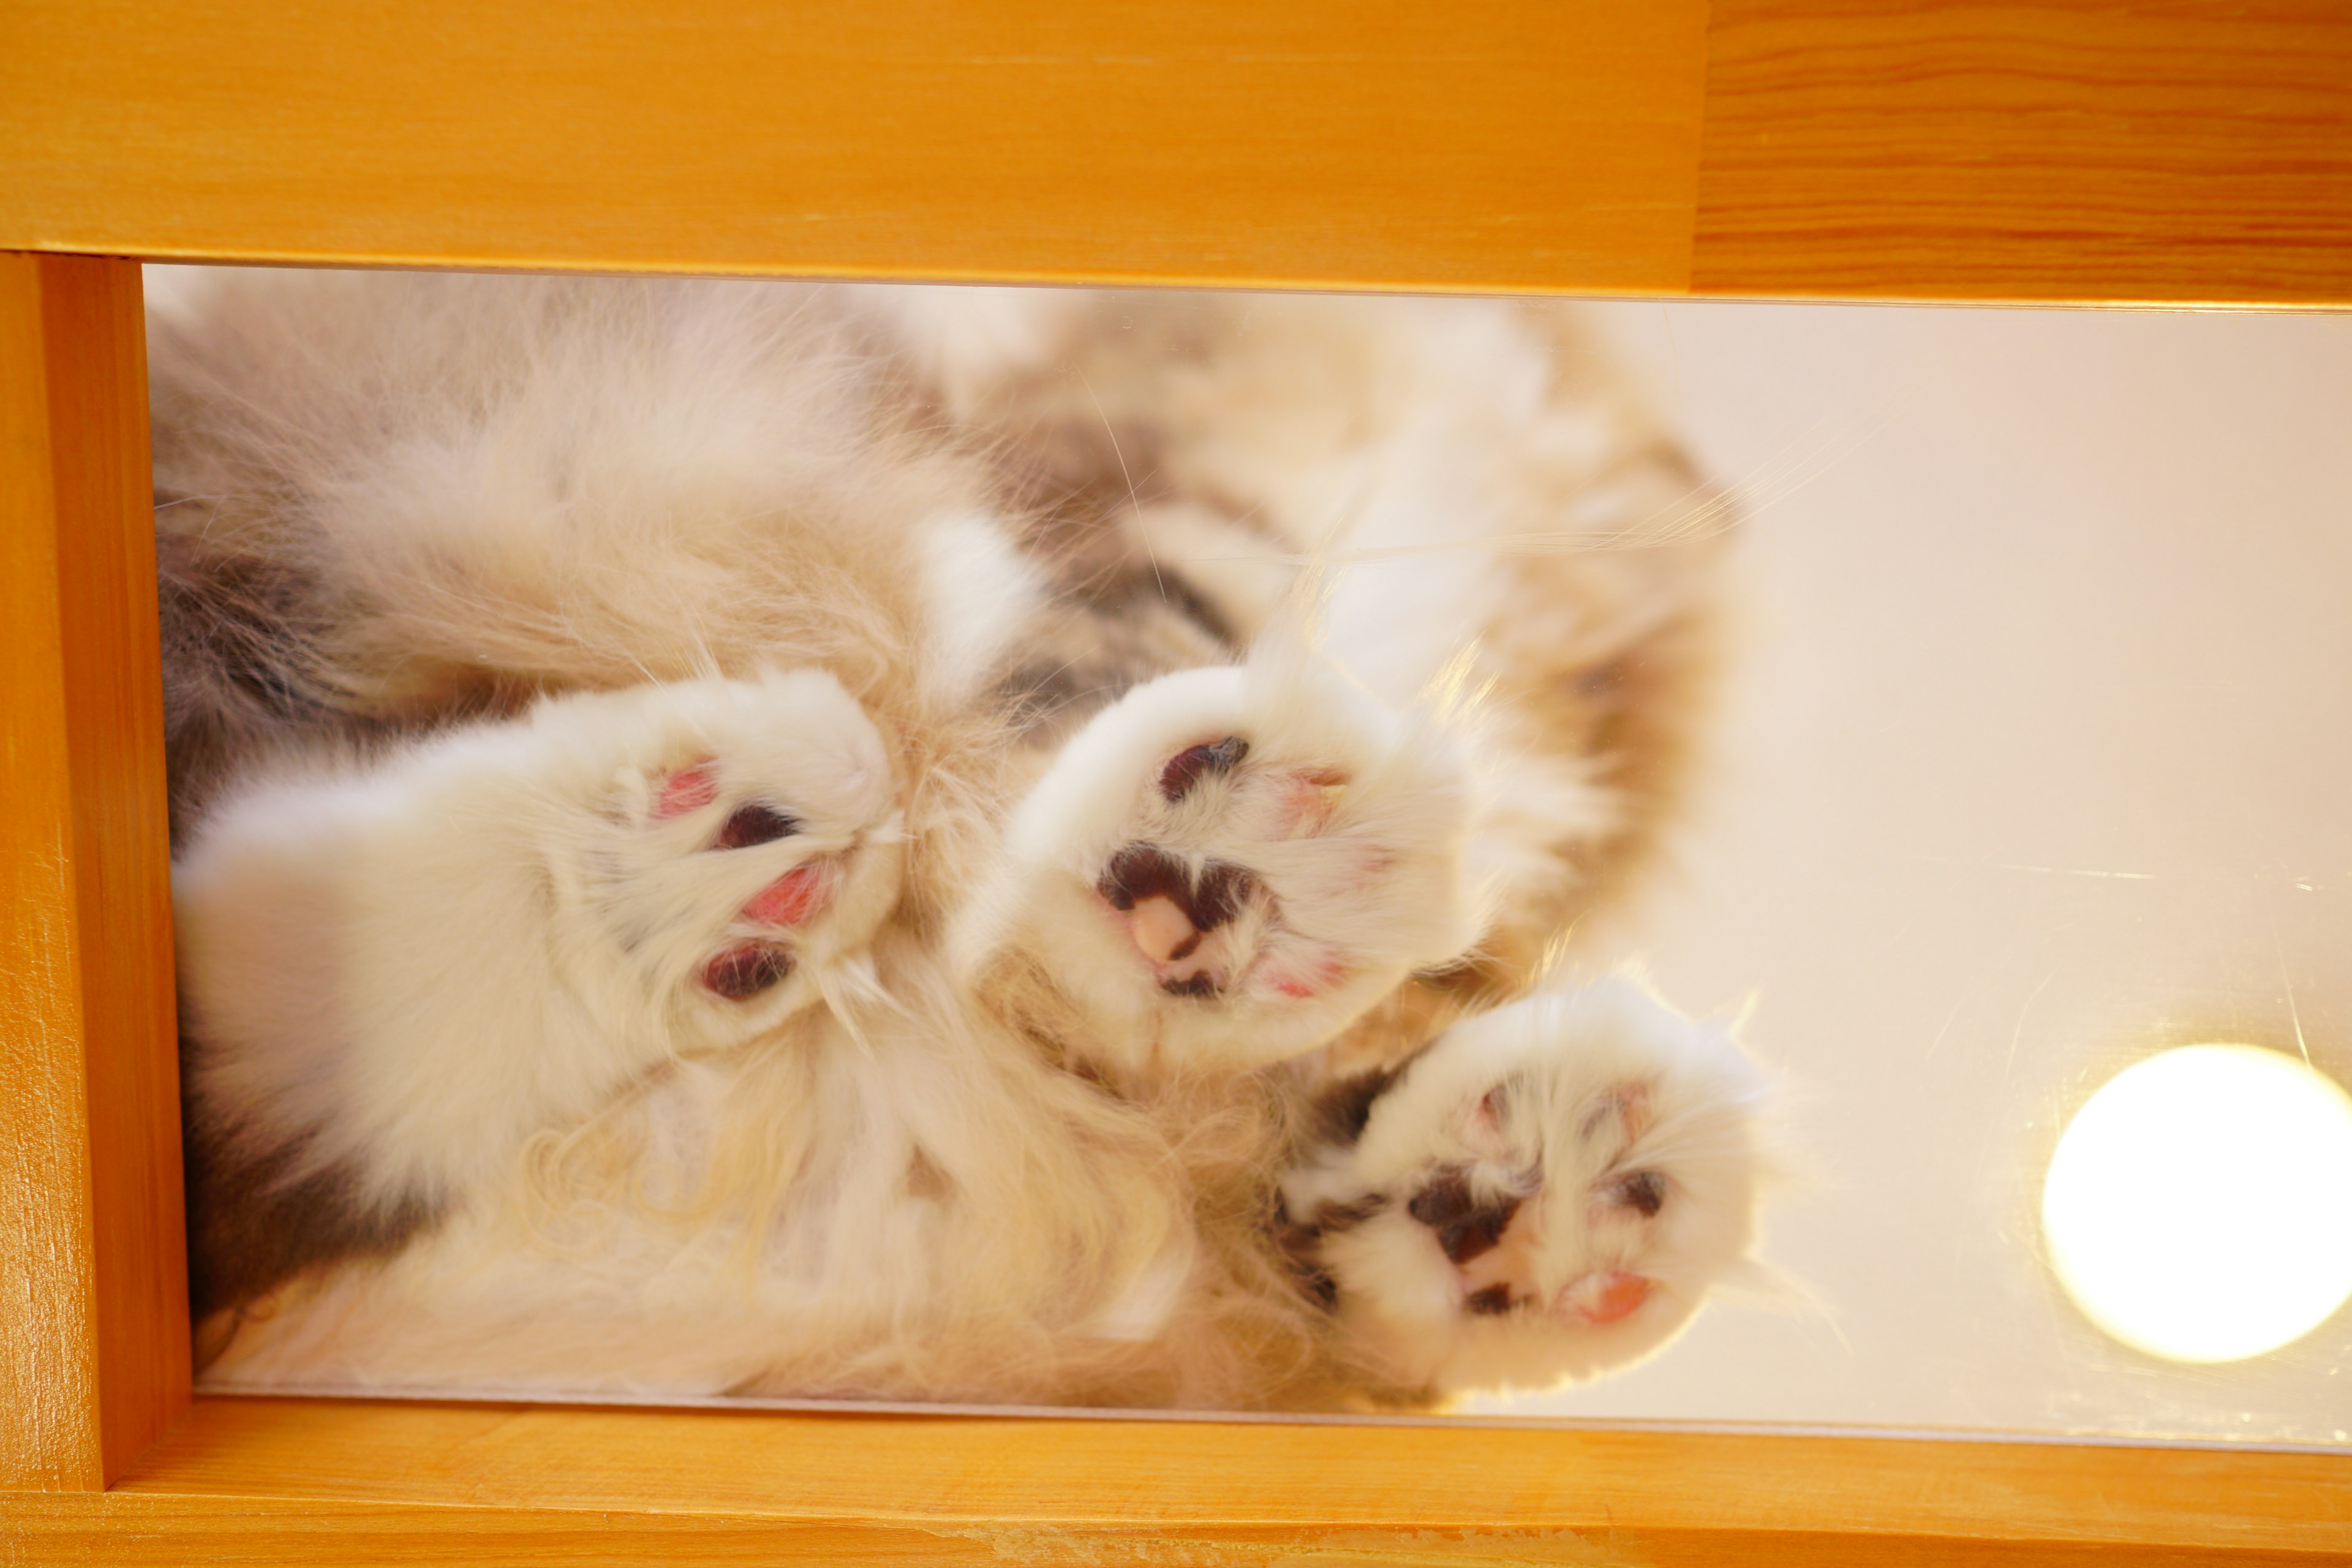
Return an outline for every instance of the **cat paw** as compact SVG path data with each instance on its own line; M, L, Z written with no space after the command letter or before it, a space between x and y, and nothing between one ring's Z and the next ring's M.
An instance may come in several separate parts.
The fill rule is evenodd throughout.
M504 1180L519 1150L537 1132L579 1124L623 1086L678 1054L736 1047L854 978L860 950L896 900L899 871L896 798L881 739L858 705L829 676L807 671L740 680L705 679L543 699L521 718L457 727L369 758L289 758L282 773L256 779L209 814L173 865L173 893L184 1025L194 1041L187 1090L204 1119L233 1130L239 1157L290 1193L317 1177L356 1214L448 1213Z
M1400 1388L1447 1395L1503 1389L1538 1390L1624 1366L1659 1349L1688 1322L1712 1285L1742 1266L1755 1243L1764 1079L1725 1034L1676 1015L1631 984L1614 981L1577 993L1536 996L1457 1026L1394 1073L1338 1085L1326 1103L1325 1142L1282 1184L1286 1239L1303 1277L1336 1314L1360 1354Z
M830 675L804 669L743 680L708 679L556 700L534 711L533 731L572 753L580 795L593 804L572 855L554 857L558 904L575 918L560 925L572 939L563 958L575 985L620 1007L650 1004L659 1026L687 1048L732 1045L820 998L831 974L867 942L898 895L901 857L898 800L881 740L863 710Z
M1095 1026L1085 1047L1129 1069L1158 1062L1255 1065L1297 1055L1336 1034L1412 971L1456 958L1477 929L1461 867L1468 789L1460 758L1444 737L1390 710L1323 665L1264 658L1247 666L1180 671L1132 690L1072 738L1016 815L1007 838L1017 879L1015 939Z

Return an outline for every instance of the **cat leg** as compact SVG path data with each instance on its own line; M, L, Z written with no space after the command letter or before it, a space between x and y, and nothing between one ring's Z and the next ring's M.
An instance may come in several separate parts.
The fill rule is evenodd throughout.
M1083 1017L1074 1050L1123 1070L1181 1065L1256 1066L1311 1049L1365 1011L1412 971L1456 958L1477 929L1476 900L1460 868L1469 782L1445 734L1374 701L1330 666L1303 654L1275 649L1243 666L1181 670L1135 688L1066 742L1009 824L1004 876L978 903L989 948L1024 954Z
M1441 1397L1490 1390L1540 1389L1624 1366L1659 1349L1690 1320L1711 1286L1738 1269L1755 1244L1762 1074L1723 1033L1678 1016L1627 982L1611 982L1578 992L1540 994L1458 1025L1400 1068L1339 1083L1328 1092L1319 1141L1281 1184L1286 1246L1374 1375L1407 1395Z
M455 729L362 766L316 762L230 798L201 824L173 873L194 1130L205 1164L261 1213L277 1194L320 1188L357 1234L387 1215L443 1215L501 1180L533 1133L580 1121L672 1056L728 1050L771 1034L854 976L855 956L897 897L897 796L880 736L831 676L803 671L549 698L520 720Z
M1464 996L1517 994L1531 986L1562 932L1584 934L1643 869L1676 807L1706 707L1728 508L1699 477L1570 304L1163 292L1118 296L1003 388L981 416L991 437L1048 467L1054 492L1096 498L1037 535L1037 550L1086 592L1131 580L1139 619L1170 598L1234 647L1294 620L1302 573L1315 590L1319 647L1377 698L1406 707L1437 684L1470 698L1461 727L1481 789L1465 854L1494 897L1470 964L1402 996L1414 1024L1348 1047L1363 1059L1425 1039L1418 1020L1450 1017Z

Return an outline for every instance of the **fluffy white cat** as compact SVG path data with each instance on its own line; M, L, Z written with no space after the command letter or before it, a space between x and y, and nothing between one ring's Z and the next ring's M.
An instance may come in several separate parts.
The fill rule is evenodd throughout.
M175 273L154 279L152 337L195 1295L211 1384L1337 1408L1420 1406L1622 1366L1669 1339L1754 1247L1761 1075L1731 1041L1626 984L1546 984L1569 932L1639 865L1671 800L1706 656L1714 502L1559 310L1495 303L334 274Z

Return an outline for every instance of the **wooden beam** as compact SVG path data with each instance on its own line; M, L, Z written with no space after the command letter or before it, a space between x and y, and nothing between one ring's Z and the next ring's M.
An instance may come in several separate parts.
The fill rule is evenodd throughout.
M0 1521L22 1563L177 1563L234 1552L237 1562L769 1562L788 1554L825 1562L1251 1563L1518 1562L1645 1565L2067 1563L2315 1564L2352 1553L2352 1461L2326 1456L1897 1440L1529 1429L818 1415L206 1398L109 1494L79 1500L0 1496Z
M2120 302L2352 304L2352 11L2326 0L1595 0L1421 6L1401 0L887 1L586 0L553 25L530 0L324 8L288 0L161 9L124 0L24 0L0 10L0 247L302 262L1289 286Z
M289 0L174 8L123 0L15 0L0 25L0 246L152 255L394 264L1202 283L1680 290L1687 276L1703 79L1705 0L1478 0L1441 7L1412 0L585 0L554 9L525 0L446 0L326 7Z
M0 1484L47 1489L98 1488L120 1474L185 1405L189 1377L159 659L140 275L137 264L107 259L0 255Z
M1715 0L1693 280L1697 294L1897 299L2037 299L2237 305L2352 302L2352 8L2336 0Z

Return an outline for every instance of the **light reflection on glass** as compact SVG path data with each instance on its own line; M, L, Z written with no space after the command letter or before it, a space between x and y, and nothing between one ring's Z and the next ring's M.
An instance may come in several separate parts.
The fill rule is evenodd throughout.
M2095 1092L2063 1134L2044 1183L2042 1216L2051 1258L2067 1292L2095 1324L2126 1344L2172 1361L2210 1363L2242 1360L2286 1345L2327 1320L2352 1292L2352 1096L2293 1056L2242 1045L2200 1045L2166 1051L2128 1068Z

